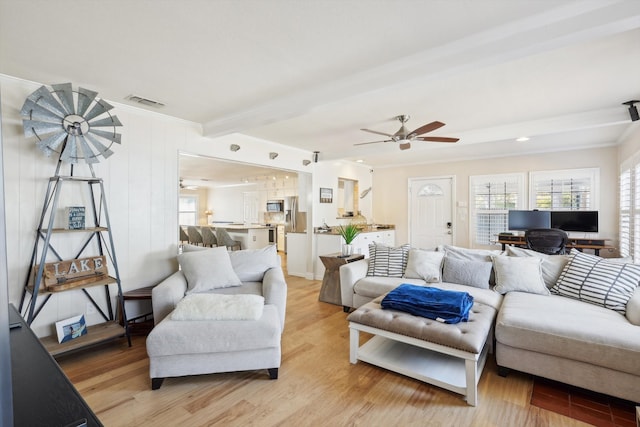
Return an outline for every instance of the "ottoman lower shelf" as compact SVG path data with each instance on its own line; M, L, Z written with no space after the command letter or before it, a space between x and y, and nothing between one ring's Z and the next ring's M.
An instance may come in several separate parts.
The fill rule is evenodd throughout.
M485 344L480 354L475 354L424 341L352 322L350 326L351 342L350 346L351 350L350 361L355 364L359 360L442 388L465 396L469 405L476 406L477 402L477 385L486 361L489 346ZM372 338L359 347L359 331L375 334Z

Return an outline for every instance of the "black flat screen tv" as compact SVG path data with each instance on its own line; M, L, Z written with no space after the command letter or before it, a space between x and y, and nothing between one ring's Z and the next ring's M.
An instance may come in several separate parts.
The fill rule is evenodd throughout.
M551 211L551 227L561 229L565 231L586 232L598 232L598 211Z
M508 229L514 231L542 228L550 228L551 224L550 211L527 210L509 210L508 215Z

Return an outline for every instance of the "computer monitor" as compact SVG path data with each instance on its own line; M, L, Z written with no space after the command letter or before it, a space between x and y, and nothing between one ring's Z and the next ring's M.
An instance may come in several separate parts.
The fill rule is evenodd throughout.
M540 228L550 228L551 226L550 211L528 210L509 210L508 215L508 230L516 231Z
M565 231L584 232L598 232L598 211L551 211L551 227L561 229Z

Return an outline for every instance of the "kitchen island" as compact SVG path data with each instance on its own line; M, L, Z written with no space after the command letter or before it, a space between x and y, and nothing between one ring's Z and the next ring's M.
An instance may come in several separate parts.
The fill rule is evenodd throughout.
M228 223L215 223L210 226L213 228L224 228L234 240L240 241L242 249L260 249L269 245L269 226L254 224Z

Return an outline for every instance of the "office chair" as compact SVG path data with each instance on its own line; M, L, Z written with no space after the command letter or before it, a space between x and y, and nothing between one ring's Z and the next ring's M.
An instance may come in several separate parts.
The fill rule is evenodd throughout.
M559 229L548 228L546 229L530 229L525 232L525 240L527 248L538 252L550 255L564 254L566 245L568 244L568 236L566 232Z

